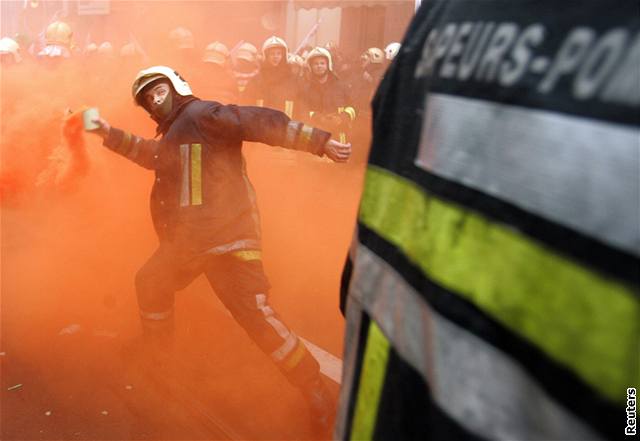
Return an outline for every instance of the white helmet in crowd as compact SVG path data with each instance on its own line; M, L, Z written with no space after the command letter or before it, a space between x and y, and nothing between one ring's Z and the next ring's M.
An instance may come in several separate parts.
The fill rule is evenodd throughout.
M308 66L311 67L311 59L319 57L323 57L327 59L328 67L329 71L333 72L333 65L331 53L326 49L322 47L315 47L307 56L306 61Z
M194 38L192 32L188 29L183 27L179 27L174 29L169 32L169 40L173 43L174 48L179 49L192 49L195 47Z
M287 58L287 63L291 65L296 65L300 67L304 67L305 62L303 58L300 56L296 54L289 54Z
M101 43L97 50L97 53L104 56L112 56L114 53L113 47L111 43L107 41Z
M266 60L266 50L273 48L283 48L285 51L285 59L287 59L289 54L288 50L288 46L284 40L280 38L275 36L271 36L263 42L262 51L262 55Z
M396 56L401 48L401 44L397 42L393 42L389 44L388 44L385 49L385 56L387 60L393 60Z
M138 72L136 77L132 86L132 95L136 104L140 105L139 95L145 87L154 81L164 78L168 79L177 93L182 96L188 96L193 94L189 84L172 68L165 66L153 66Z
M84 49L84 53L87 55L92 55L96 54L98 50L98 45L95 43L91 42L87 44Z
M257 48L250 43L245 42L238 48L235 54L235 59L241 59L253 63L255 63L257 59L257 52L258 54Z
M15 63L19 63L21 61L21 57L19 51L19 44L14 40L8 37L3 37L5 38L0 39L0 55L11 54Z
M227 47L220 42L216 41L209 44L205 49L205 53L203 58L203 62L212 63L221 65L225 64L229 56L229 51Z
M121 47L119 53L120 57L125 58L131 58L139 56L141 54L137 47L135 43L131 42L126 44Z

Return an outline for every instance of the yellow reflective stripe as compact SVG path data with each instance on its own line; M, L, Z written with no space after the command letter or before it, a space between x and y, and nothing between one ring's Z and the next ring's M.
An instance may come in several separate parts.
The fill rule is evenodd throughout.
M387 366L389 351L389 342L373 319L370 323L359 383L350 439L355 440L372 440L373 436Z
M239 250L241 251L236 251L232 253L232 255L244 261L261 260L261 251L257 250Z
M312 127L305 124L305 125L302 126L300 135L303 143L308 143L311 141L313 129Z
M126 147L128 147L131 141L131 137L132 137L131 133L127 132L124 132L124 135L120 143L117 148L118 151L123 152Z
M356 118L356 110L352 107L348 106L344 108L344 112L347 113L352 121Z
M201 144L192 144L191 147L191 205L202 205L202 160L201 155L202 153Z
M305 355L307 351L305 345L300 341L298 341L298 344L294 351L284 360L283 359L282 364L283 368L287 371L291 371L301 362Z
M293 101L287 100L285 100L285 109L284 113L290 118L292 118L293 112Z
M347 142L346 135L344 132L340 132L339 135L339 141L344 144L345 143Z
M259 107L264 107L264 100L262 99L257 99L256 101L256 105Z
M309 111L309 116L310 118L314 116L315 112L313 111Z
M495 223L477 213L434 197L410 181L375 166L369 166L359 216L362 223L396 246L430 279L465 298L513 332L532 342L561 364L567 366L594 388L614 402L624 402L622 391L630 384L640 384L640 370L638 352L640 344L640 302L630 287L591 271L507 226Z

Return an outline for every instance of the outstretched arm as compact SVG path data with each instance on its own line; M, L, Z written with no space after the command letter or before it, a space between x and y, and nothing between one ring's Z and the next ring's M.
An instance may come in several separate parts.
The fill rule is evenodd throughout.
M91 132L103 137L103 145L117 153L135 162L145 168L150 169L155 169L155 167L159 145L159 141L145 139L119 129L112 127L104 118L97 118L92 121L100 127Z
M336 162L346 162L351 154L351 145L332 140L330 133L290 119L287 115L280 111L272 109L248 106L229 106L213 106L208 116L203 122L203 131L213 138L219 138L227 136L239 138L244 141L264 143L270 145L308 152L320 156L325 155Z

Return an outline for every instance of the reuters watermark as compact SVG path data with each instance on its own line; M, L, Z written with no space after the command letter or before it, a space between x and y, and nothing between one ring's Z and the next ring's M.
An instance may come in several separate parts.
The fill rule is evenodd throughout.
M637 401L636 388L627 388L627 404L626 408L627 424L625 430L625 435L631 436L636 435L637 431L637 407L636 403Z

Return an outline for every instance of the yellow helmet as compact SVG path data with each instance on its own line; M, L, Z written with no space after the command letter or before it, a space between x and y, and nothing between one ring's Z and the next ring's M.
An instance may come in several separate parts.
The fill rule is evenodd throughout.
M50 24L47 28L45 32L45 43L48 45L59 45L67 47L71 46L71 41L73 33L69 25L66 23L59 21L57 21Z
M203 59L204 62L217 64L221 65L225 64L229 56L229 51L227 47L223 44L217 41L216 41L209 44L205 49L205 53Z
M249 43L245 42L237 50L235 56L236 59L240 59L251 62L255 62L257 59L257 54L258 52L256 47Z
M313 58L322 57L326 58L327 60L329 71L333 71L333 65L331 53L326 49L322 47L315 47L307 56L306 61L308 66L311 67L310 63Z
M285 41L280 38L275 36L271 36L263 42L262 50L262 54L265 59L266 57L266 52L268 49L275 48L279 47L285 49L285 58L289 57L288 56L288 47Z
M367 58L371 64L382 64L385 58L385 54L384 53L381 49L376 47L372 47L372 48L367 49L363 55L367 57Z
M19 53L19 47L18 43L14 40L5 36L4 38L0 39L0 55L9 54L13 56L15 63L19 63L21 61L21 57Z
M188 96L193 94L193 93L188 83L172 68L165 66L153 66L139 71L132 85L132 95L135 102L139 105L139 95L145 87L154 81L163 78L169 79L176 93L182 96Z
M180 49L192 49L195 47L194 38L192 32L188 29L183 27L179 27L172 30L169 34L169 38L174 45L175 48Z

